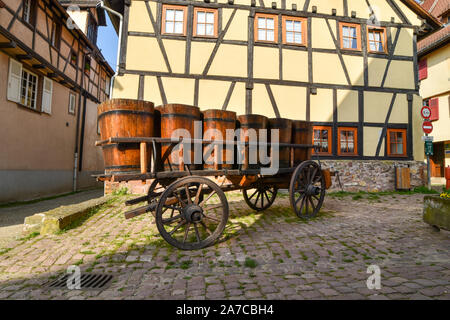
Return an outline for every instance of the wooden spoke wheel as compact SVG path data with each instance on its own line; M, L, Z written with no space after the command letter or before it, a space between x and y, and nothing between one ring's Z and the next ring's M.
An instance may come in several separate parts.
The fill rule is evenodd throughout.
M258 211L262 211L268 209L272 205L275 200L277 193L278 189L274 186L268 185L260 185L255 188L244 189L243 192L244 199L248 206L254 210Z
M309 219L317 215L323 203L326 188L325 181L321 168L315 161L304 161L297 167L292 176L289 189L290 203L297 216L303 219Z
M157 227L162 237L170 244L180 249L187 250L192 250L204 248L212 244L220 237L227 223L229 211L227 200L223 191L218 185L211 180L203 177L186 177L173 182L163 193L160 198L156 211L156 221Z

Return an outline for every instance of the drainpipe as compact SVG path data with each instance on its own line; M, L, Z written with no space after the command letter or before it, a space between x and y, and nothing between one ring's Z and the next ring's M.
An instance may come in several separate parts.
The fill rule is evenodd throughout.
M109 97L111 100L112 96L113 88L115 79L119 73L119 63L122 38L122 37L123 15L117 12L106 6L105 7L104 1L100 1L97 5L99 7L109 12L114 15L118 16L120 20L119 30L118 43L117 53L116 70L115 74L112 77L110 83L110 90Z

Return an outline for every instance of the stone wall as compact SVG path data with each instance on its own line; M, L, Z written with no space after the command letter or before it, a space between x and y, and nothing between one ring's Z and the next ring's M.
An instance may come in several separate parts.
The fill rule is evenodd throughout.
M332 178L332 186L330 191L337 191L341 190L338 180L339 177L344 191L367 191L371 192L395 190L395 167L410 167L410 172L411 188L422 186L426 183L426 163L418 161L403 161L359 160L321 160L322 168L331 168L331 171L336 171L339 173ZM151 180L144 182L140 181L120 182L105 182L105 194L111 193L122 188L127 188L129 193L136 194L146 194L148 190Z
M332 177L333 186L330 190L340 190L338 176L341 182L344 191L367 191L371 192L395 190L395 167L410 167L410 180L412 189L419 186L423 186L426 182L426 163L419 161L361 160L321 160L322 166L338 172L338 175Z

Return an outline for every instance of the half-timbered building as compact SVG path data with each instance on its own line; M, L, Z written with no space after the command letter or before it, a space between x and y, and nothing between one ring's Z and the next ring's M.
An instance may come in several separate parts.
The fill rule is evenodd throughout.
M109 81L114 72L105 60L96 45L94 37L90 37L77 26L76 22L56 0L0 0L0 202L14 201L61 193L92 186L96 183L90 174L101 172L103 168L103 160L100 152L93 144L98 139L97 118L97 105L109 97ZM95 20L97 25L103 23L95 8L89 12L90 18Z
M419 112L422 104L419 92L417 53L417 40L440 26L440 22L411 0L205 0L201 1L183 0L110 0L110 5L120 8L124 16L124 35L121 43L120 74L114 82L113 97L150 100L156 104L175 103L193 104L203 109L215 108L235 111L239 114L261 114L266 116L312 121L315 125L313 143L318 146L317 155L329 165L338 168L349 183L364 189L393 188L393 163L409 165L416 178L411 181L419 185L423 161L423 146ZM378 174L387 170L389 174Z

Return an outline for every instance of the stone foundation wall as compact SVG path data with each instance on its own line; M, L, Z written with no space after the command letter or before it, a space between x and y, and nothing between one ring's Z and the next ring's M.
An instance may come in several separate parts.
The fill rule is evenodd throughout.
M321 160L322 167L331 169L331 171L336 171L339 173L332 178L332 186L330 191L341 191L338 180L338 175L344 191L367 191L371 192L395 190L395 167L410 167L410 174L411 188L425 185L426 181L426 163L418 161L393 161L371 160ZM136 194L146 194L152 180L148 180L145 182L140 181L118 182L105 182L105 194L109 194L122 188L127 188L129 193Z
M426 184L426 163L419 161L406 161L374 160L321 160L323 168L329 168L333 171L337 171L344 191L367 191L371 192L384 191L390 191L395 190L395 167L410 167L410 180L412 189ZM331 190L334 191L340 190L337 174L332 179L333 184Z

